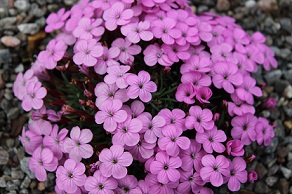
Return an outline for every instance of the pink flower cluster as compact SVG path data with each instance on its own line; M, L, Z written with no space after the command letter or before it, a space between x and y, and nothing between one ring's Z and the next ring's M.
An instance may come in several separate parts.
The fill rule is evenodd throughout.
M257 97L261 97L262 93L251 74L257 71L259 64L266 70L278 67L273 52L264 44L265 38L261 33L257 32L250 36L232 18L208 13L198 16L193 14L186 0L107 0L82 0L70 10L61 9L57 14L53 13L47 19L46 33L59 30L58 34L38 56L37 61L26 73L18 75L13 88L15 96L22 101L22 106L25 111L32 111L32 120L22 132L20 139L27 153L32 155L29 165L30 169L39 181L46 181L47 172L54 172L56 176L56 193L88 193L92 194L111 193L151 193L155 194L198 193L212 194L215 188L226 184L230 191L239 191L241 183L252 182L257 178L254 171L248 172L244 147L254 142L268 146L274 136L273 128L265 118L255 116L256 111L253 105ZM164 107L156 108L164 101L171 102L174 108ZM172 76L178 79L173 83L167 83ZM166 91L172 85L174 89Z

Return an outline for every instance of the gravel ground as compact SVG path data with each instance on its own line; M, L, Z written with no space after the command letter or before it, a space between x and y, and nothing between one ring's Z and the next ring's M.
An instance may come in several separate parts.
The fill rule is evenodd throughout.
M274 97L278 101L276 109L272 111L262 111L262 116L268 118L270 122L276 125L275 130L276 136L269 147L251 145L248 149L248 153L254 153L257 157L252 166L258 173L260 179L253 184L245 184L246 193L279 194L292 194L292 52L292 0L203 0L192 0L194 10L198 13L209 11L234 17L243 28L250 33L260 30L267 38L267 43L274 51L279 64L279 68L266 73L260 69L254 76L263 86L265 82L264 97ZM50 12L55 11L61 6L71 7L75 0L0 0L0 126L0 194L5 193L13 194L18 193L22 194L31 193L53 193L54 181L54 175L50 173L46 182L40 183L35 180L33 174L29 172L27 164L28 159L18 139L22 126L28 120L28 115L20 109L20 104L11 91L17 73L27 68L40 49L44 49L48 36L44 32L45 18ZM227 188L222 188L218 193L228 193Z

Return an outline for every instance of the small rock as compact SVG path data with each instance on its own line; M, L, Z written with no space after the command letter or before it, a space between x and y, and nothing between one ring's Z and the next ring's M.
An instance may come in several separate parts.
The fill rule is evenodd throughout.
M15 140L12 138L7 138L5 141L6 145L8 148L12 148L14 146Z
M258 163L257 168L256 166L256 170L258 174L259 179L262 179L268 172L266 168L262 163Z
M289 182L283 178L281 178L278 183L278 189L280 190L281 194L288 194L289 190Z
M7 114L7 118L11 120L16 118L19 114L20 111L18 107L13 107L15 108L10 109Z
M284 91L284 95L285 97L290 99L291 97L292 99L292 86L290 85L286 87Z
M288 161L292 161L292 152L289 152L288 154L288 158L287 156ZM292 169L292 168L291 167L291 169Z
M0 147L0 165L6 165L7 164L9 160L9 156L8 152Z
M277 165L275 165L270 168L269 169L268 174L269 176L273 175L277 173L279 169L279 166Z
M33 34L35 34L40 30L38 25L34 23L28 23L26 24L21 24L16 27L20 30L18 31L20 31L25 34L35 35Z
M277 177L269 176L271 177L267 177L266 182L268 186L272 186L278 181L278 177Z
M275 71L271 71L264 76L265 79L268 85L270 85L274 83L275 81L280 79L282 75L282 71L280 70L273 70Z
M10 47L15 47L19 45L20 44L20 40L18 38L11 36L3 36L1 39L1 41L5 46Z
M25 189L28 188L31 182L31 180L27 175L22 182L20 186L21 189Z
M1 188L5 188L7 185L6 184L6 180L2 177L0 177L0 186Z
M9 26L11 26L17 22L17 17L5 17L7 18L0 19L0 27Z
M7 185L6 190L10 191L15 190L19 189L18 188L15 184L9 181L8 183L7 181Z
M289 85L289 81L285 80L276 80L275 83L275 89L278 94L282 94L284 91Z
M20 159L20 164L21 170L29 176L29 178L34 179L35 177L34 173L31 172L28 167L29 159L30 158L27 157L23 158L21 161Z
M270 154L274 152L276 151L274 150L276 150L279 143L279 142L278 138L274 137L276 138L273 138L271 144L265 148L265 152Z
M39 191L43 191L46 187L44 183L45 182L42 182L38 183L38 189Z
M290 33L292 30L292 24L291 19L287 18L282 18L281 17L280 22L282 29L283 29Z
M253 0L249 0L245 2L245 7L250 8L254 7L256 4L257 3Z
M22 171L18 170L12 170L11 174L11 178L14 179L18 179L16 180L23 179L24 175L24 173Z
M254 191L258 194L267 194L269 192L269 188L264 182L260 181L259 181L257 182L256 182Z
M290 104L288 105L283 108L286 115L290 118L292 118L292 104Z
M24 71L24 67L23 64L19 64L14 70L15 73L19 73Z
M29 194L28 190L27 189L24 189L20 190L19 194Z
M216 7L218 11L228 11L230 8L230 2L227 0L218 0L217 3Z
M278 8L277 1L275 0L260 0L258 3L259 8L264 11L267 12L272 12L277 10Z
M288 70L283 72L284 78L290 82L292 85L292 69ZM292 36L291 39L292 41Z
M30 3L26 0L16 0L14 3L14 5L18 10L23 11L27 11L30 7Z
M286 168L282 166L280 166L280 169L285 178L288 179L291 177L292 171L291 169Z
M288 147L284 147L280 146L277 148L277 152L278 156L282 157L283 158L284 158L288 155L289 151Z
M0 49L0 65L1 63L6 64L11 62L11 55L8 49Z

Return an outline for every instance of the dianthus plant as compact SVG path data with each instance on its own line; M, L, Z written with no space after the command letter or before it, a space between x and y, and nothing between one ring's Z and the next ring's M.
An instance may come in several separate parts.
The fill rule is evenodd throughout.
M186 193L214 193L218 187L227 186L230 191L239 191L242 184L248 181L253 182L257 177L255 171L250 170L251 153L245 153L245 147L251 144L268 146L274 136L273 128L265 118L261 117L256 104L264 108L262 91L251 74L257 71L260 66L266 70L278 67L273 52L264 43L266 38L259 32L249 35L230 17L206 13L199 16L192 13L186 0L82 0L69 10L62 9L48 17L46 31L56 34L44 51L40 52L36 60L27 72L18 74L13 88L15 96L21 100L23 109L32 112L29 124L24 127L20 139L27 153L31 155L29 167L39 181L45 181L48 173L56 173L56 193L144 193L163 194Z

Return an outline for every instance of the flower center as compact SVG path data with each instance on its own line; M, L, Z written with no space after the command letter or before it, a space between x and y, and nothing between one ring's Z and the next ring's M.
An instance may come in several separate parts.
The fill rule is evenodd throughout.
M196 154L195 153L191 153L191 158L194 159L196 158Z
M74 177L72 173L68 173L68 178L73 178Z
M165 165L164 168L164 170L168 170L168 166Z
M117 164L118 163L117 159L113 159L112 162L113 164Z
M214 142L214 140L211 136L209 139L210 142Z
M101 190L105 188L104 187L101 183L98 187L100 191Z

